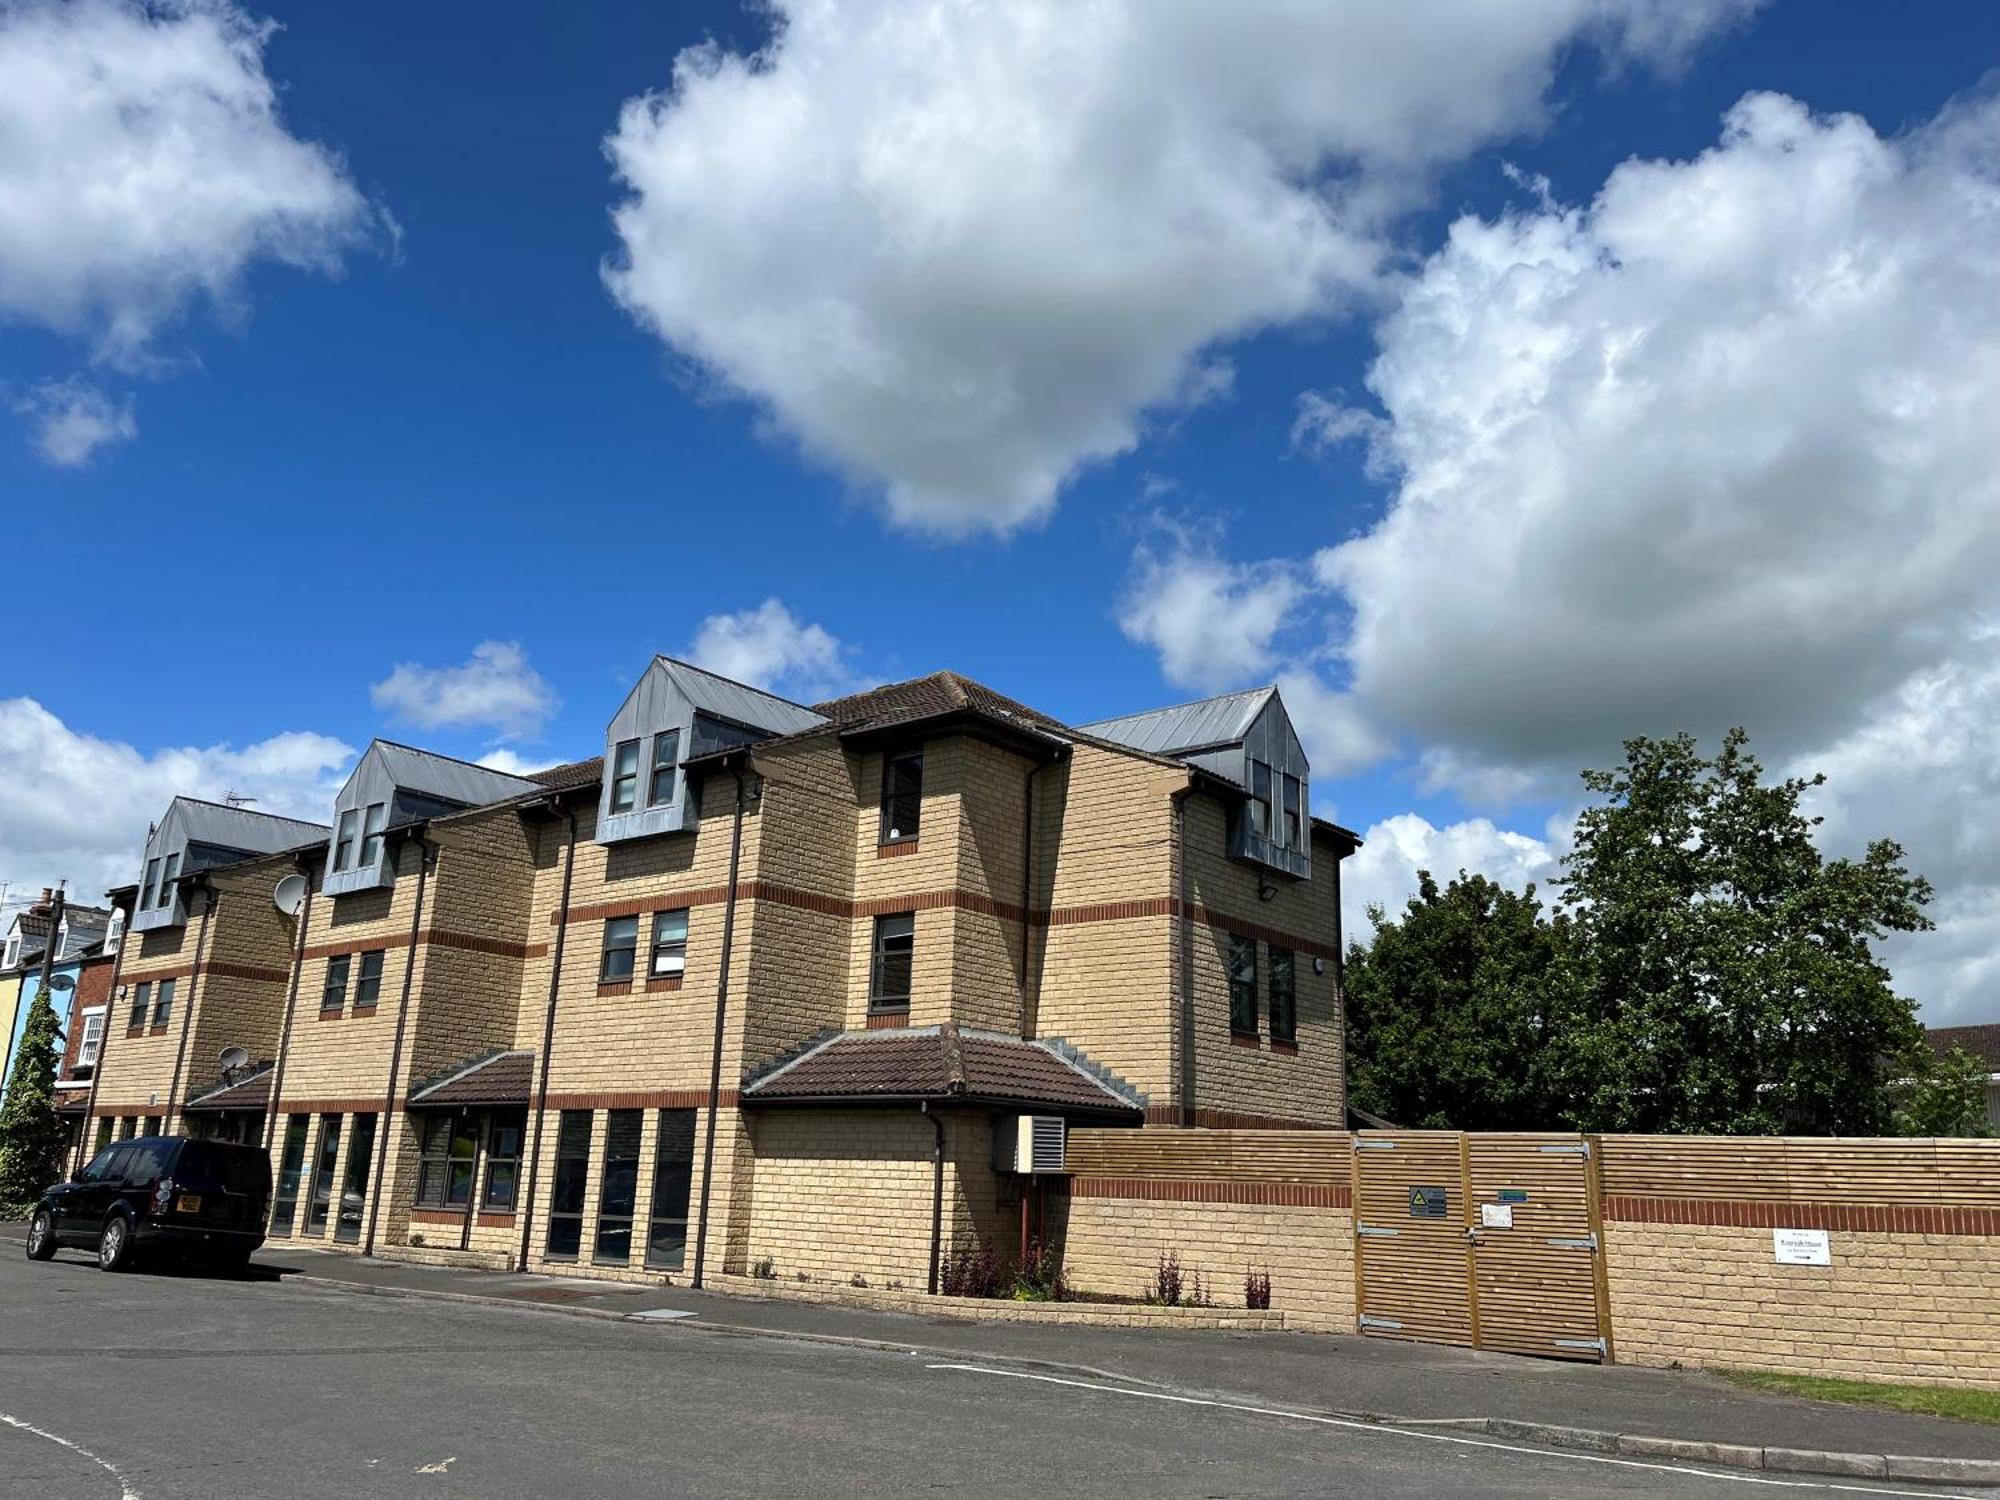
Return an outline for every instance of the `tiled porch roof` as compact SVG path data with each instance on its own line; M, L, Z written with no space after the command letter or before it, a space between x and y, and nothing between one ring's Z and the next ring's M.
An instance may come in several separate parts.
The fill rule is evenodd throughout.
M527 1104L533 1084L534 1053L524 1051L503 1051L471 1059L412 1089L408 1101L410 1108L440 1108L466 1105Z
M249 1076L237 1080L217 1079L190 1097L184 1107L186 1112L209 1112L244 1109L264 1109L269 1103L272 1078L272 1064L267 1061L257 1065L256 1071Z

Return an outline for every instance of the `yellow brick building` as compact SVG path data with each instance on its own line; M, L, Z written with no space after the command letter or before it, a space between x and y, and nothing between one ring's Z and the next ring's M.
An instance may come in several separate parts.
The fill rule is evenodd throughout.
M1073 728L948 672L807 708L659 657L610 721L603 758L519 778L381 741L369 748L314 843L213 871L214 938L240 988L192 1048L240 1046L250 1072L171 1070L149 1024L107 1048L99 1119L124 1118L142 1096L170 1130L255 1111L278 1181L272 1234L380 1255L631 1277L746 1273L926 1289L952 1246L976 1241L1007 1257L1044 1228L1035 1178L1009 1156L1023 1116L1046 1152L1062 1124L1322 1129L1344 1125L1338 875L1353 835L1309 816L1309 767L1274 689ZM150 933L127 954L133 974L192 961Z

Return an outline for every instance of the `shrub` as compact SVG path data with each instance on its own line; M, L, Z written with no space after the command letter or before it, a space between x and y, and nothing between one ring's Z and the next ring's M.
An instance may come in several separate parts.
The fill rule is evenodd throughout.
M1252 1310L1268 1310L1271 1305L1271 1285L1268 1271L1254 1271L1245 1271L1245 1307Z
M868 1289L869 1283L865 1276L857 1272L850 1279L850 1286L859 1289Z
M1013 1276L1011 1294L1016 1301L1069 1301L1073 1294L1064 1273L1060 1246L1052 1246L1036 1241L1031 1244L1028 1260Z
M752 1264L751 1273L754 1278L768 1280L776 1280L776 1272L774 1259L769 1256L764 1256Z
M949 1296L988 1298L996 1296L1006 1278L1002 1264L992 1251L975 1241L960 1241L955 1239L940 1268L940 1293Z
M1152 1283L1148 1289L1145 1301L1168 1306L1180 1306L1186 1289L1183 1271L1177 1251L1168 1248L1159 1258Z

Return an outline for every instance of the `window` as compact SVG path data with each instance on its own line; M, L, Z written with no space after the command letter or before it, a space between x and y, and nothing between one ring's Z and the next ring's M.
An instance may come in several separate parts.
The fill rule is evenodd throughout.
M358 812L352 808L340 813L337 825L332 867L335 872L343 871L350 867L354 852Z
M629 981L633 978L639 920L637 915L607 919L604 929L600 974L600 982Z
M161 860L156 857L146 861L145 875L139 900L139 910L150 910L156 902L158 890L158 880Z
M682 1268L685 1255L695 1136L695 1110L660 1110L659 1115L659 1136L656 1148L646 1259L647 1267L674 1270Z
M353 1137L350 1142L341 1198L335 1223L334 1241L351 1243L359 1241L375 1142L377 1115L370 1113L355 1116Z
M150 982L141 982L133 989L133 999L128 1018L128 1029L142 1028L146 1022L149 1009L152 986Z
M55 942L55 958L59 962L67 956L69 947L70 929L67 919L58 926Z
M383 834L386 818L386 803L375 803L366 807L362 823L362 835L358 864L359 868L370 868L377 864L382 854Z
M378 1003L385 955L385 950L373 950L361 954L359 972L355 990L355 1007L357 1012L375 1007Z
M181 858L179 853L167 855L163 868L158 901L158 907L169 908L174 904L175 896L174 885L179 873Z
M1270 1035L1274 1041L1293 1042L1296 1036L1295 961L1293 950L1270 944L1268 948Z
M119 1140L132 1140L138 1133L138 1118L128 1116L120 1118L120 1127Z
M126 915L123 908L114 908L110 917L103 945L102 954L107 957L115 956L120 950L126 923Z
M0 957L0 968L12 969L18 964L21 941L18 931L9 934L5 942L4 955Z
M907 1011L910 1003L913 961L914 913L880 916L876 920L871 975L870 1010L883 1012Z
M163 1126L163 1116L149 1115L143 1118L140 1134L143 1137L156 1137L162 1134Z
M84 1013L75 1064L77 1068L94 1068L98 1058L105 1024L105 1012L101 1009Z
M1285 846L1296 851L1306 847L1302 835L1303 787L1300 778L1286 773L1283 777L1282 833Z
M1230 1026L1233 1033L1254 1036L1257 1032L1257 975L1256 944L1253 939L1231 934L1228 939L1228 977L1230 1001Z
M594 1261L617 1264L629 1264L637 1187L638 1164L644 1112L635 1108L609 1111L604 1146L602 1183L593 1252Z
M329 958L322 998L322 1015L338 1015L344 1007L351 963L351 955L341 954Z
M291 1235L293 1228L306 1148L310 1116L305 1114L292 1114L287 1117L274 1193L270 1231L274 1235Z
M95 1149L101 1153L113 1141L116 1122L113 1117L101 1117L98 1122L95 1144Z
M550 1205L547 1253L551 1259L574 1259L578 1255L593 1121L590 1110L564 1110L561 1115Z
M679 730L662 731L654 736L652 766L648 799L648 806L658 806L673 801L676 787L676 772L679 749Z
M420 1207L443 1208L465 1208L470 1202L474 1177L479 1125L475 1116L435 1114L423 1117L416 1202Z
M883 777L879 841L885 843L916 839L920 829L922 792L922 752L914 752L885 758Z
M510 1212L515 1208L517 1186L525 1123L524 1114L495 1115L490 1121L488 1133L488 1161L481 1207L489 1211Z
M614 814L632 811L636 804L638 783L639 739L619 742L615 750L610 809Z
M656 978L679 977L684 973L688 939L688 909L657 912L654 917L650 975Z
M321 1117L321 1128L308 1202L308 1217L305 1234L317 1236L325 1233L338 1160L342 1123L341 1114L326 1114Z
M160 980L155 991L154 1007L152 1015L152 1025L156 1027L163 1026L168 1022L171 1014L177 981L171 978Z
M1267 763L1253 760L1251 764L1251 798L1248 809L1251 831L1260 837L1268 839L1271 835L1272 769Z

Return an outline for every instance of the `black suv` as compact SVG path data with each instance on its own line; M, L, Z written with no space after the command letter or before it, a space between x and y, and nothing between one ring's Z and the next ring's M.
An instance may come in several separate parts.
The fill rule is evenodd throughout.
M241 1267L262 1243L272 1187L268 1155L255 1147L174 1136L154 1136L115 1142L100 1152L74 1180L52 1187L39 1199L28 1227L27 1254L32 1260L48 1261L60 1246L95 1249L100 1267L113 1271L127 1268L138 1254L155 1250L200 1255L226 1267Z

